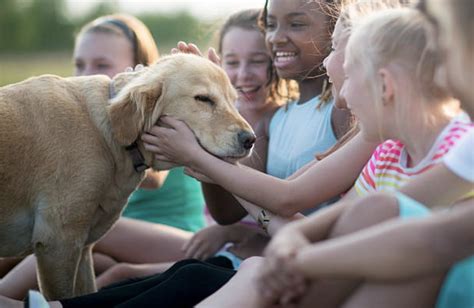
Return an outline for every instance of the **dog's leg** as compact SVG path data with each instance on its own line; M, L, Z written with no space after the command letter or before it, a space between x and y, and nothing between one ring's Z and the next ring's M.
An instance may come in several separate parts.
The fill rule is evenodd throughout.
M35 245L35 254L37 258L37 264L38 282L40 289L47 299L54 300L71 297L74 295L74 284L82 248L79 243L75 244L64 240L58 241L56 238L54 243L52 239L47 242L37 242Z
M97 290L95 282L95 276L93 267L92 250L93 245L90 245L85 247L84 246L79 263L76 279L75 290L74 289L75 296L78 296L95 292Z

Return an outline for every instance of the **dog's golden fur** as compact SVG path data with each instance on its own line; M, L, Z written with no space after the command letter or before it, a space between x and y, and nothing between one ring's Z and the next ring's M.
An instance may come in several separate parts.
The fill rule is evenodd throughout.
M144 172L135 172L129 153L123 148L136 140L148 166L157 169L166 169L166 163L154 161L152 154L145 151L139 137L145 131L151 128L162 114L171 115L186 122L206 150L220 157L244 157L249 153L248 145L244 146L239 134L253 134L250 127L233 106L236 94L224 72L210 61L196 56L180 54L163 58L156 64L141 71L116 75L112 83L107 76L96 76L64 78L48 75L33 78L0 89L0 257L21 256L34 252L38 260L38 276L41 290L49 300L70 297L95 291L91 257L91 245L105 234L119 217L128 197L143 178ZM110 85L118 95L109 101Z

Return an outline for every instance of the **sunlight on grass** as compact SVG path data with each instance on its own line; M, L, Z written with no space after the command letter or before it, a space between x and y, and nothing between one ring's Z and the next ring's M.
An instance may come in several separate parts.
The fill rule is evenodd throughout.
M23 80L33 76L44 74L52 74L62 76L71 76L73 72L73 67L71 57L71 53L66 52L62 53L50 53L30 55L0 55L0 86L2 86Z
M44 53L17 55L11 54L5 55L0 53L0 86L18 82L26 79L30 77L45 74L52 74L64 77L68 76L72 76L73 72L72 52L57 52L55 53ZM176 46L168 44L160 46L160 54L163 56L170 53L171 48ZM206 55L207 47L205 44L200 46Z

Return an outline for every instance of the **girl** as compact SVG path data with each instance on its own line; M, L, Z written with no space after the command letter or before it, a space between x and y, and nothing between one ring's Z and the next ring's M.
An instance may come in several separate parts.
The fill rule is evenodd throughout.
M329 99L329 87L323 87L327 78L318 70L323 59L329 42L328 36L332 28L332 17L322 12L320 5L325 1L316 1L309 3L304 0L280 1L266 1L261 20L265 32L266 44L269 52L273 58L278 76L285 79L293 79L298 83L300 94L299 100L279 109L271 119L270 123L264 123L264 130L269 141L267 158L265 164L265 157L254 159L253 168L281 178L285 178L291 175L298 169L313 159L315 153L324 151L336 142L333 128L337 130L336 133L339 137L346 130L349 114L333 108L333 104ZM218 223L227 224L234 223L247 214L235 199L216 185L204 184L203 189L206 198L206 202L210 212ZM336 193L326 198L320 198L309 205L305 204L305 209L310 209L336 195ZM272 19L272 24L266 27L267 16ZM278 28L273 28L274 23L278 23Z
M315 164L314 154L328 149L330 144L334 144L333 127L340 127L339 115L343 114L344 123L349 123L349 114L334 108L333 103L324 102L329 90L320 95L327 77L321 76L317 69L324 56L321 52L327 48L328 33L333 17L323 10L324 1L306 1L302 0L288 1L277 0L267 2L262 17L262 22L265 28L267 47L272 53L278 75L284 78L292 78L297 81L301 93L299 100L279 109L273 117L269 125L269 148L267 166L267 172L271 175L282 178L292 176L287 180L282 180L248 169L224 163L217 160L208 163L216 168L216 176L212 175L211 179L232 193L279 215L290 217L300 211L313 209L318 205L348 190L354 182L376 145L372 142L366 142L359 135L337 155ZM170 146L167 150L177 155L179 162L189 166L189 160L183 156L192 151L202 152L202 149L192 147L196 144L188 129L181 126L179 132L171 131L155 126L149 134L142 138L148 143L147 150L156 151L161 158L166 159L161 153L165 151L163 141L155 137L162 131L178 134L183 141ZM208 205L213 216L219 223L231 223L243 216L242 209L239 214L233 208L217 203ZM196 171L210 175L196 166L190 166ZM172 125L181 125L171 120L163 120ZM297 169L309 162L307 166L295 173ZM231 173L236 175L234 180L227 176ZM353 159L347 160L347 155ZM193 173L197 178L199 173Z
M238 91L239 97L236 103L238 110L249 122L257 133L256 151L260 160L248 163L254 166L266 161L267 140L263 136L261 122L268 122L269 117L282 103L283 97L277 92L277 88L282 88L283 81L279 81L273 74L270 56L266 49L263 36L258 28L257 22L260 10L252 9L237 12L228 18L219 32L218 51L222 58L222 66L230 78L231 82ZM238 267L240 260L248 255L261 253L263 244L268 242L255 227L253 222L246 221L229 226L212 225L198 232L187 241L182 242L184 253L187 258L206 259L212 256L227 243L239 244L230 249L237 257L225 250L220 251L218 255L227 257L233 262L234 268ZM104 286L117 281L128 278L149 275L164 271L171 264L157 263L146 264L134 264L126 263L118 264L102 275L98 280L99 286ZM180 42L179 49L185 52L198 52L193 47ZM240 44L244 40L246 44Z
M299 211L308 209L350 189L378 142L364 140L362 136L358 135L336 152L318 163L303 169L285 181L260 174L248 169L241 168L210 158L209 165L205 165L206 171L202 170L190 173L199 178L199 172L205 172L209 177L209 168L213 169L212 179L241 198L241 204L256 218L265 215L267 220L274 215L269 212L286 217L291 217ZM330 79L333 83L336 102L341 108L345 108L345 102L338 94L343 79L336 75L342 70L341 53L344 49L348 31L350 25L341 25L335 29L335 34L338 39L334 41L334 50L325 61ZM145 135L143 140L160 145L156 147L150 144L148 149L160 152L159 147L163 150L165 141L157 139L151 135ZM267 229L272 233L289 220L277 218L271 219ZM372 11L379 8L401 5L399 1L371 2ZM181 143L183 148L167 149L174 155L188 159L183 151L190 151L190 147ZM270 5L268 19L271 29L277 20L272 14ZM296 19L288 23L297 29L299 24L304 22ZM151 133L158 134L162 131L172 132L155 126ZM290 14L290 16L306 16L298 11ZM279 14L278 2L275 2L276 12L275 17ZM196 145L193 137L188 133L190 138L189 143ZM287 147L284 141L290 138L280 141L279 146ZM344 195L345 199L351 198L352 193ZM169 147L177 147L179 143L175 142ZM285 26L286 19L283 19L281 27ZM300 129L305 129L306 126L300 123ZM285 65L279 68L285 73ZM232 173L235 177L231 179L228 175ZM298 34L302 30L292 30ZM199 149L193 149L193 151L203 152ZM186 129L182 127L183 135ZM186 160L180 163L188 164ZM321 2L317 7L321 9ZM256 204L262 208L257 207L251 203ZM221 209L228 210L228 206ZM307 6L301 6L301 10ZM283 114L283 110L278 111ZM351 157L350 161L346 157ZM303 79L302 84L306 83Z
M434 165L458 140L472 132L472 126L455 120L446 126L449 117L444 110L450 105L445 91L434 84L433 78L439 56L428 48L428 42L423 18L414 10L396 10L373 17L356 30L349 40L344 70L347 76L341 92L361 123L361 130L366 138L374 139L378 137L397 139L401 141L385 141L377 150L355 185L356 190L363 194L367 191L395 189L409 177L420 173ZM333 285L339 298L331 305L362 305L379 292L384 292L383 303L389 303L395 306L433 306L441 280L439 274L405 285L390 284L383 288L369 283L359 287L357 282ZM268 254L276 258L289 255L288 250L296 254L282 262L293 270L313 279L328 275L332 268L325 272L317 265L320 256L313 262L312 247L302 248L320 237L321 230L315 228L323 223L322 216L315 215L312 219L292 226L277 236L268 249ZM426 209L402 201L397 208L382 207L378 204L364 202L359 202L342 215L330 217L335 223L330 232L334 236L345 234L381 221L382 216L387 218L399 215L404 217L425 215ZM266 269L261 285L267 287L268 280L283 272L281 262L276 262L278 269ZM371 96L354 95L354 89L367 88ZM405 51L401 42L409 44L410 52ZM278 286L274 289L279 293L284 286ZM299 249L292 243L299 242ZM350 272L346 277L355 277ZM375 106L365 103L373 101ZM333 277L338 277L336 269ZM402 271L398 278L403 278ZM314 275L309 273L314 269ZM434 129L432 134L427 132Z
M384 138L398 138L405 144L401 148L401 143L389 141L380 147L358 181L356 187L360 194L373 190L399 186L409 176L423 171L438 161L440 156L444 154L451 144L459 139L458 131L465 135L470 129L464 124L452 123L446 127L450 117L443 110L451 105L442 89L434 85L432 75L435 67L433 63L423 63L421 67L417 67L417 63L423 60L437 58L427 52L425 57L426 40L423 23L412 14L394 19L393 25L381 22L387 15L376 20L382 24L379 28L371 24L372 29L379 29L380 37L374 34L368 42L359 38L363 43L359 43L358 49L353 48L347 49L359 51L352 59L366 59L364 68L373 68L369 73L363 70L361 64L347 67L349 77L344 86L346 100L360 118L362 132L367 139L375 140L380 135ZM366 226L398 214L398 208L385 213L373 211L382 209L372 208L372 216L362 217L370 211L355 206L352 215L348 213L340 219L335 206L305 222L301 221L299 229L305 237L295 236L295 232L286 232L285 237L278 236L274 241L281 251L296 253L297 248L308 244L308 239L312 241L324 238L336 221L335 229L331 232L335 235L357 230L357 224ZM368 82L357 78L356 71L367 74L376 80L382 79L379 84L372 82L378 87L372 90L373 95L379 95L382 99L379 121L373 121L377 114L372 112L363 102L371 101L371 97L354 94L353 90L367 87ZM424 297L404 297L406 301L416 300L420 303L428 303L432 298L429 291L435 290L439 280L435 278L411 286L413 290L423 290ZM273 285L276 293L288 290L288 285L275 286L277 280L273 276L262 283L262 289L268 290ZM353 284L338 288L340 298L331 303L325 302L324 306L332 306L341 304L348 292L354 288ZM266 262L269 266L273 265L273 275L291 272L283 270L282 262ZM397 49L396 42L401 46L401 41L410 43L410 54L404 53L404 49ZM367 25L360 33L372 33ZM417 75L415 70L410 71L410 67L419 69L422 75ZM325 294L328 300L328 293L320 291L314 294ZM403 216L407 209L401 208L400 211ZM352 225L348 224L348 217L352 217ZM426 112L422 112L424 103L427 105ZM379 46L380 50L366 47ZM386 29L393 29L393 33L387 33ZM406 161L400 161L400 153ZM354 219L359 211L358 222ZM371 64L368 60L379 61ZM393 175L394 180L386 175ZM415 105L406 103L414 101ZM398 33L406 34L398 37ZM412 109L407 112L408 105ZM274 255L282 257L282 253ZM387 40L381 39L382 34ZM435 128L431 133L426 132ZM395 113L395 117L389 113ZM419 77L421 82L417 83Z
M239 98L236 104L239 111L255 130L257 135L257 142L253 156L244 163L258 170L265 170L268 142L265 129L271 117L276 110L284 101L283 96L295 96L285 87L286 81L280 79L274 72L269 53L266 48L264 38L258 27L257 21L261 10L246 10L234 14L229 17L219 33L218 50L222 58L222 66L230 78L231 82L238 91ZM248 226L254 226L254 221L250 218L236 224L225 226L213 225L199 232L185 245L186 257L204 259L215 252L215 248L219 248L228 241L238 245L230 249L242 259L249 255L260 254L263 246L267 241L263 241L260 232L254 233L252 228L244 227L242 223ZM207 203L211 206L218 202L223 202L219 198L226 197L226 193L220 189L211 185L203 183L203 189ZM216 242L216 237L223 240ZM232 198L229 202L235 202ZM256 249L248 249L253 246ZM246 44L242 45L243 40Z

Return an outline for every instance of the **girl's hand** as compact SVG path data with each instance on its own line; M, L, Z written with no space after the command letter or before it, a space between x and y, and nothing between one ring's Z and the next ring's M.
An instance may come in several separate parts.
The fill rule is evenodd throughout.
M298 250L310 244L308 240L300 233L296 231L289 226L284 228L276 234L264 252L267 260L261 270L260 277L258 281L258 285L261 290L264 297L269 300L277 298L280 304L288 304L298 300L306 292L307 286L307 281L303 273L298 272L295 262L295 258Z
M173 54L180 53L187 53L202 56L202 54L200 50L195 44L191 43L186 43L182 41L178 42L177 47L172 49L171 52ZM208 59L219 66L221 63L221 61L214 48L212 48L212 47L208 49Z
M233 242L234 240L231 233L232 231L232 226L223 226L216 224L205 228L194 234L194 236L185 243L182 248L185 253L186 258L193 258L197 259L202 260L206 259L212 256L228 242Z
M149 132L142 135L142 139L144 142L145 149L155 154L155 159L163 161L169 161L179 165L189 165L198 153L205 152L198 143L193 133L185 123L183 122L168 116L160 117L160 122L170 127L169 128L155 125Z

